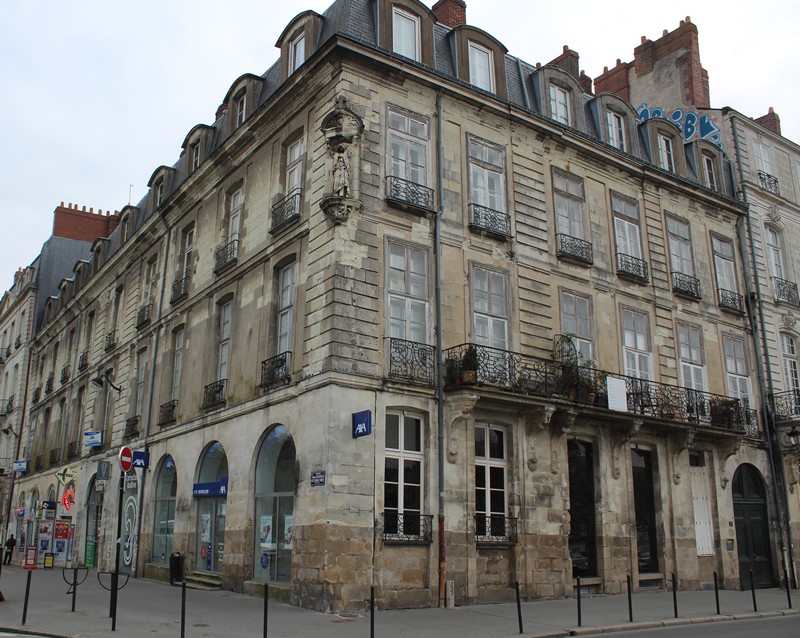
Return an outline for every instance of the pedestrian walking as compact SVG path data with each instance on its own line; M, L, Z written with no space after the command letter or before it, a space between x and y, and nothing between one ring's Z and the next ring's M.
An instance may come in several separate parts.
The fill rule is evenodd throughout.
M12 533L8 538L5 543L5 552L4 565L10 565L13 553L17 543L15 538Z

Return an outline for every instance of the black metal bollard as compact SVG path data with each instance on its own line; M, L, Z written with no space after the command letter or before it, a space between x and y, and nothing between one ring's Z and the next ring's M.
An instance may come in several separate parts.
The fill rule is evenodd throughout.
M628 604L629 618L629 622L633 622L632 596L632 580L630 574L626 575L627 585L627 594Z
M76 603L77 581L78 570L76 566L73 570L72 596L71 607L71 611L75 613Z
M718 615L720 615L719 591L718 586L718 576L716 570L714 573L714 589L715 593L716 613Z
M752 598L754 612L758 611L757 607L756 594L754 583L753 571L750 569L749 574L750 582Z
M269 584L267 583L265 584L264 603L264 608L263 631L263 638L267 638L268 630L268 612L269 590Z
M24 602L22 620L21 624L24 626L26 623L28 606L30 589L32 573L32 571L28 570L27 576Z
M374 586L371 586L370 591L370 638L374 638L374 621L375 599L375 590Z
M524 633L523 630L523 624L522 615L520 594L518 581L515 581L515 586L516 600L518 620L519 632L520 634Z
M677 620L678 616L677 591L677 578L675 573L673 571L672 576L672 588L673 600L674 616Z
M185 627L186 605L186 583L184 579L181 584L182 588L181 597L181 617L180 624L181 628L180 633L181 638L185 638Z
M785 568L785 587L786 591L788 608L792 609L791 589L790 584L790 576L787 570Z
M582 619L581 598L581 581L580 577L577 577L577 613L578 627L582 627Z

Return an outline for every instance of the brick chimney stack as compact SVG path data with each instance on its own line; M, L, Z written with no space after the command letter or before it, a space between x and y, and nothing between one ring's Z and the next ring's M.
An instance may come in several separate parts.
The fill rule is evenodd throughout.
M769 107L769 110L767 114L759 118L755 118L755 122L774 133L781 136L781 128L780 119L777 113L774 111L773 107Z
M454 28L460 25L466 24L466 2L463 0L439 0L432 8L433 13L435 14L439 22L449 27Z

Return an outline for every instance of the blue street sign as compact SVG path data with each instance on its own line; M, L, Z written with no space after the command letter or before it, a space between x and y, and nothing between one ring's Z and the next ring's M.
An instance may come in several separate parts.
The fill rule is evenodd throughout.
M352 425L353 429L352 434L353 438L357 438L368 435L372 433L372 424L371 411L368 410L352 414Z
M98 447L103 445L103 431L88 431L83 433L84 435L84 447Z
M228 477L222 477L219 481L215 482L199 483L193 484L193 496L197 497L214 496L227 496L227 487Z
M27 472L28 468L28 459L19 459L13 461L13 471L19 473L23 473Z
M133 451L132 456L132 468L147 468L149 464L149 453L142 451Z

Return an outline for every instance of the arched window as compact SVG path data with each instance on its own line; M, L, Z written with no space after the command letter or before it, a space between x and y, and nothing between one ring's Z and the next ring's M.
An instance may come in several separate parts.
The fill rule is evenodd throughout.
M152 560L157 563L166 563L172 552L177 482L175 463L171 456L167 455L162 464L158 476L156 487L154 525L154 534Z
M256 580L276 582L289 582L291 575L291 555L293 544L294 501L296 488L295 446L287 428L283 425L277 425L265 436L258 454L255 481L255 512L256 516L253 571Z
M197 540L195 569L201 571L219 573L224 562L228 477L228 465L226 453L222 445L216 441L211 443L204 453L199 472L198 482L195 487L194 494L197 498Z

